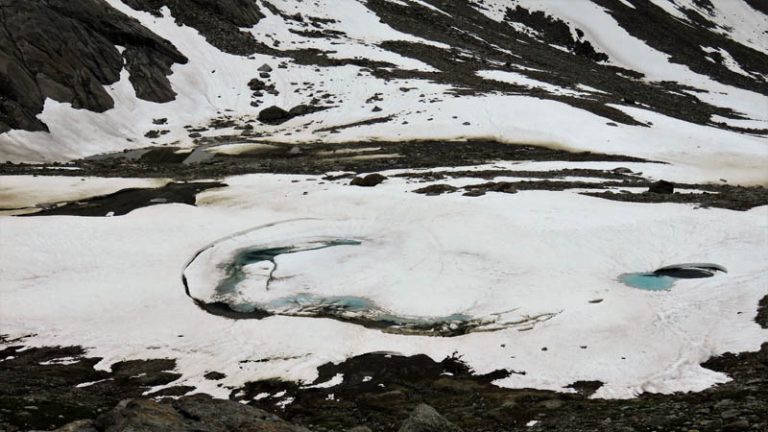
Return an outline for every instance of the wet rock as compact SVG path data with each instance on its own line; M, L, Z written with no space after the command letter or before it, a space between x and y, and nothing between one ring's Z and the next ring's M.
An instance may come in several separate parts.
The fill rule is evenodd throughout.
M461 429L443 417L433 408L425 404L419 404L413 411L410 416L403 424L398 432L461 432Z
M674 184L670 182L663 180L659 180L659 181L652 183L647 191L651 193L666 194L674 194Z
M376 173L372 173L374 174L369 174L363 177L356 177L351 181L350 185L356 186L367 187L372 187L376 186L388 178L383 175Z
M261 78L267 79L271 77L270 73L265 72L261 72L259 75L260 79Z
M263 123L273 125L278 125L283 123L291 119L292 117L289 112L279 107L275 106L271 106L261 111L258 116L258 120Z

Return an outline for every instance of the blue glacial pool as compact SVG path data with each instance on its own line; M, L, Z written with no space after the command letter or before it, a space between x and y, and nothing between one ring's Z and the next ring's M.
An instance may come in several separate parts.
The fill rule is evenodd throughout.
M727 273L727 269L721 265L709 263L686 263L666 266L651 272L626 273L619 276L619 281L630 287L651 291L665 291L671 289L674 283L680 279L688 279L709 278L714 276L719 273Z
M619 276L619 281L630 287L651 291L663 291L671 289L676 279L670 276L658 275L654 273L626 273Z

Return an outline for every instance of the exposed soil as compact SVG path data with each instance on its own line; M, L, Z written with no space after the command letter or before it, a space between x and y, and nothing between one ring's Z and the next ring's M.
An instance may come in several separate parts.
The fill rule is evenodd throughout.
M467 141L355 142L339 144L316 143L303 145L268 142L270 149L261 149L236 155L215 154L211 157L198 163L185 164L173 147L157 148L139 158L130 156L134 151L75 161L66 165L55 164L46 166L8 163L0 165L0 175L45 175L119 177L160 177L181 180L196 180L220 178L233 175L254 173L291 174L322 174L333 171L349 171L359 173L367 173L393 169L449 167L467 166L499 161L575 161L647 162L645 160L628 156L583 152L576 152L522 144L511 144L482 140ZM215 143L219 145L248 142L238 137L218 137ZM255 145L263 141L251 140Z
M172 202L195 204L195 193L224 184L209 180L250 173L297 174L319 175L329 173L349 173L326 175L323 180L354 179L354 174L396 169L433 169L395 175L416 182L430 182L459 178L476 178L482 181L459 188L446 184L432 184L413 191L431 196L459 192L468 196L482 196L489 192L513 193L523 190L539 190L558 191L578 189L585 195L618 201L645 203L669 202L742 211L768 204L768 189L762 186L741 186L726 184L668 184L676 193L654 193L654 181L621 166L625 162L654 162L627 156L568 151L537 146L476 140L464 141L366 142L300 145L275 143L236 155L214 154L197 163L184 163L190 154L180 154L175 147L158 147L80 160L65 165L55 164L47 166L8 163L0 165L0 175L42 175L116 177L155 177L172 178L181 182L208 180L203 182L169 184L165 188L124 190L104 197L96 197L45 209L32 215L74 215L103 216L110 212L119 215L147 205ZM499 169L446 171L434 168L470 166L500 161L515 161L616 162L616 167L609 170L585 169L566 169L542 171ZM644 188L646 193L630 193L625 188ZM520 181L496 181L501 177L521 178Z

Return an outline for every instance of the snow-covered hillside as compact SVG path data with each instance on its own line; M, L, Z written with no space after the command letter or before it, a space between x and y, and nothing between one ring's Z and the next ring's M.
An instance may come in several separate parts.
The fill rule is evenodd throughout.
M113 37L113 50L122 52L128 64L112 78L103 78L107 110L69 102L64 91L48 91L38 71L36 88L47 98L38 119L49 131L6 130L0 137L0 156L13 161L53 161L153 145L193 146L209 137L230 136L230 141L337 142L365 139L395 140L491 138L506 142L522 142L631 155L687 165L709 173L719 168L711 179L726 178L744 182L765 182L766 130L768 126L768 35L768 16L757 10L759 2L631 1L417 1L358 0L301 2L292 0L239 2L211 11L186 10L174 3L108 0L117 12L108 19L135 22L125 27L136 27L178 50L173 60L152 60L153 53L143 54L152 62L169 64L169 90L149 92L162 86L164 72L132 65L126 38ZM286 110L303 105L307 114L266 123L257 120L261 110L274 105ZM21 27L11 37L22 54L43 35ZM69 11L58 10L59 18L91 22ZM58 86L80 86L63 78ZM3 122L14 128L13 116ZM32 73L42 65L28 65Z

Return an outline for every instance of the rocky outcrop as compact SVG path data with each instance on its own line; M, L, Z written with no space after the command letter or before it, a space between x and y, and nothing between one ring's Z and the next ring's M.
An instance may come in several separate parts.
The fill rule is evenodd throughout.
M186 63L187 59L169 42L152 33L137 21L116 10L102 0L80 0L76 2L64 0L30 1L0 0L0 84L0 134L14 128L34 131L47 130L46 125L35 117L41 112L47 98L71 104L75 108L102 112L113 107L114 102L103 87L118 81L124 65L130 73L130 80L139 98L156 102L165 102L175 99L175 94L167 77L174 63ZM122 54L118 47L124 47Z
M413 411L410 416L403 424L398 432L462 432L462 429L450 422L439 414L435 409L428 405L424 404L419 404Z
M250 28L257 24L264 16L255 1L249 0L124 0L125 3L134 9L149 12L157 16L161 16L160 8L167 6L178 24L194 28L202 34L210 44L223 51L233 54L248 55L257 51L262 45L256 41L250 33L241 31L242 28Z
M176 400L159 402L149 399L130 399L122 401L115 408L92 421L84 420L74 422L57 429L57 432L125 432L132 431L155 432L179 432L195 430L213 432L246 431L255 432L309 432L305 428L293 425L268 412L232 401L215 399L207 395L197 395Z

